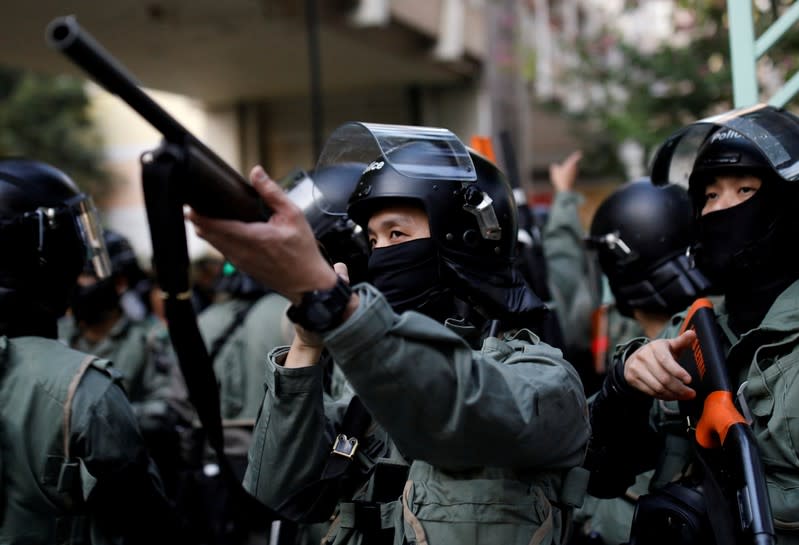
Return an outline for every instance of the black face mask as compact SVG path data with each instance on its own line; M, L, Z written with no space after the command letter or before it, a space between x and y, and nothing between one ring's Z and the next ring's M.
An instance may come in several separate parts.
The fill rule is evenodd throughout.
M697 264L712 282L714 290L722 293L743 283L747 285L756 280L753 275L760 273L773 274L774 271L758 271L764 264L764 260L769 260L772 248L770 244L778 211L765 183L752 197L735 206L706 214L699 219L699 238L700 246L697 253Z
M373 250L368 261L368 275L372 284L382 292L394 310L401 313L407 310L416 310L438 320L446 319L453 309L451 296L441 281L440 264L437 246L431 238L422 238Z
M763 184L756 194L738 205L702 216L699 221L699 247L697 253L697 264L712 282L714 292L725 296L731 327L739 334L757 326L762 320L778 295L799 276L799 260L790 249L799 231L795 214L789 207L796 201L791 192L780 190L772 184L780 183L772 180Z
M77 286L71 305L72 312L77 322L83 322L89 325L94 325L103 321L111 315L113 311L119 308L119 298L113 278L99 280L91 286Z

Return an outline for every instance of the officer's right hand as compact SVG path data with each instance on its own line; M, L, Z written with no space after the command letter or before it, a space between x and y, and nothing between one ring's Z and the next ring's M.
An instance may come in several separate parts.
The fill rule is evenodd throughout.
M683 350L690 349L691 343L697 339L694 331L689 330L672 339L660 339L654 340L644 345L634 352L626 361L624 367L624 378L629 385L642 392L661 400L682 400L693 399L696 395L696 391L686 385L691 382L691 375L679 365L676 359Z

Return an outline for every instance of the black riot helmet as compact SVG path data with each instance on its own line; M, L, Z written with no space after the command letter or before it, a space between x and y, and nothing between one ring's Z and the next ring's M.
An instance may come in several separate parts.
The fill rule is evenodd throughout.
M301 170L294 172L280 182L290 199L301 208L323 250L331 262L342 262L347 265L350 281L353 285L367 279L366 271L369 248L365 231L345 213L348 201L367 164L358 162L352 162L326 166L322 166L308 172Z
M697 264L712 282L714 290L724 295L732 329L740 334L758 325L779 294L799 277L799 256L791 250L799 233L799 215L795 214L799 197L799 117L779 108L760 104L751 107L736 109L692 124L675 133L660 147L653 160L652 177L659 184L667 180L687 182L700 214L705 202L705 188L720 177L753 176L761 181L760 187L748 198L733 206L701 214L698 224Z
M349 156L341 151L360 145L370 153L368 163L349 201L347 213L366 231L369 219L375 212L388 206L411 204L424 210L428 219L432 243L435 247L441 280L457 299L465 302L484 318L501 320L505 326L536 325L547 309L529 288L514 263L517 239L517 211L511 186L498 168L486 158L468 150L456 136L446 129L358 123L341 126L329 139L321 158Z
M747 155L753 152L762 155L772 171L785 181L799 181L799 117L783 109L763 104L758 104L750 107L736 109L697 121L680 129L667 138L658 148L651 163L651 177L654 184L659 185L670 183L687 186L695 166L720 166L721 161L730 161L747 164L751 158L735 157L744 148ZM696 162L700 153L713 150L723 153L718 158L710 163L704 161ZM738 147L738 151L724 152L725 148ZM734 132L720 134L729 128ZM743 137L745 141L737 140L737 136Z
M698 207L704 203L704 190L717 176L754 176L764 181L778 176L762 152L749 140L733 129L721 128L711 133L699 150L691 173L689 177L689 191Z
M129 240L117 231L105 228L103 232L103 238L109 258L110 266L110 275L100 279L90 263L86 264L82 273L95 277L96 281L90 284L82 285L81 281L72 296L70 306L76 321L91 324L100 323L120 309L129 317L136 320L144 319L149 311L146 300L151 284L139 264L135 251Z
M104 239L110 261L112 273L114 275L121 274L127 277L132 277L136 278L143 274L139 265L135 251L129 240L123 235L117 231L106 228L104 231Z
M78 275L86 262L90 262L101 276L109 275L109 262L95 208L90 197L80 192L74 183L65 173L45 163L26 159L0 159L0 241L6 257L0 267L0 295L3 301L0 313L0 325L4 334L41 335L53 336L55 332L55 319L62 315L66 309Z
M601 203L594 216L587 241L589 247L596 249L601 268L607 277L620 312L631 317L634 309L671 315L686 308L709 288L709 282L695 266L689 252L695 238L696 221L691 200L684 188L671 184L659 187L652 184L647 177L619 187Z

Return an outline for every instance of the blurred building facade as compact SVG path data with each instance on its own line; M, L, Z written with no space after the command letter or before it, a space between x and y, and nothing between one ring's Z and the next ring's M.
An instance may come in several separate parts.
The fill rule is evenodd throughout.
M245 173L258 162L277 178L296 168L312 168L319 143L340 124L352 120L447 127L467 142L472 135L491 135L497 148L501 131L509 134L518 164L509 166L498 149L500 167L519 172L519 182L533 193L546 195L550 190L545 176L548 163L564 158L577 144L558 115L535 106L533 100L543 64L534 48L545 47L535 36L555 23L549 12L557 3L544 0L305 0L156 0L146 3L135 0L115 0L112 8L95 0L43 0L20 4L0 41L0 62L44 71L84 75L74 66L44 43L41 33L54 16L70 14L132 72L162 106L240 172ZM158 145L161 136L124 103L91 84L95 116L106 139L108 167L124 182L113 197L100 204L109 224L129 236L145 262L149 261L150 249L139 176L139 155ZM208 249L190 232L193 256Z
M285 43L285 48L268 52L272 57L286 53L297 59L290 71L275 71L266 64L259 78L288 80L283 89L222 86L212 83L225 73L216 73L212 62L203 70L183 65L181 79L151 75L170 54L143 60L142 67L128 66L144 81L159 85L159 91L148 91L164 108L243 174L259 162L276 178L296 168L313 168L316 137L323 139L339 124L352 120L448 127L467 143L472 135L492 135L500 163L504 162L498 137L501 130L510 133L521 182L531 188L532 172L544 173L549 162L561 158L575 145L564 124L555 114L534 108L531 102L530 68L523 33L529 29L534 16L533 4L517 0L361 0L335 10L319 9L318 17L320 78L321 136L314 135L313 100L310 86L307 12L278 2L262 2L260 17L272 17L294 27L300 38ZM123 102L91 84L96 119L106 140L109 169L124 182L110 200L100 203L108 223L128 236L146 261L150 250L140 185L139 155L157 145L161 136ZM339 49L352 50L354 42L357 50L373 50L357 67L358 77ZM174 25L183 24L178 7L165 7L157 17ZM191 253L196 256L211 250L188 229ZM132 53L133 43L117 52L109 42L108 49L121 60ZM537 192L546 196L550 187L539 174ZM81 24L106 44L105 40L78 14Z

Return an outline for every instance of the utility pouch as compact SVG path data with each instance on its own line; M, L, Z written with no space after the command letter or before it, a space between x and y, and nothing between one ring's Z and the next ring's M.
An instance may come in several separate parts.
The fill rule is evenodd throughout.
M361 534L361 544L366 545L392 545L394 541L394 534L395 530L393 522L392 509L398 502L391 504L382 504L377 502L363 501L356 500L352 502L344 502L340 504L340 528L350 528Z
M590 472L584 468L580 467L574 467L568 471L564 477L559 499L560 502L570 507L582 507L587 490Z

